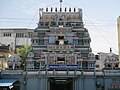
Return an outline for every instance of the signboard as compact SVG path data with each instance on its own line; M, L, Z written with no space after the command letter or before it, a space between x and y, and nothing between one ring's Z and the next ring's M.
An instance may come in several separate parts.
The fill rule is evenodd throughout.
M105 75L120 75L120 70L104 70Z
M68 65L57 64L55 65L48 65L49 70L74 70L78 69L78 65L70 65L72 64Z

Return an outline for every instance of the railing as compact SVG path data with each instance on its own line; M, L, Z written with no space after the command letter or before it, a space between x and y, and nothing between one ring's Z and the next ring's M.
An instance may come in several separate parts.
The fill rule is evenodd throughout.
M2 70L1 73L1 75L43 75L52 76L56 75L57 76L62 76L60 75L67 76L65 75L70 76L81 75L85 74L83 75L94 75L95 72L94 71L90 72L84 72L81 70L75 70L71 71L67 70L66 71L62 71L58 70L60 71L52 70L51 71L45 70L29 70L25 71L21 70ZM101 72L101 74L102 74L102 73Z
M3 70L2 69L1 74L5 74L14 75L22 74L23 70Z
M26 75L26 74L29 75L44 75L53 76L54 75L59 76L63 76L61 75L65 76L66 75L71 76L78 75L82 75L83 72L81 71L75 71L77 70L73 71L58 71L52 70L54 71L49 71L45 70L47 71L30 71L24 72L21 74ZM93 75L93 72L90 73L89 71L90 76L91 75ZM86 74L88 74L87 72Z
M43 70L35 69L37 70L33 69L35 70L31 69L33 70L26 70L28 71L20 70L1 70L1 75L39 75L43 76L41 75L45 76L43 75L52 76L69 76L82 75L86 75L90 76L88 75L93 76L93 75L102 76L107 76L105 75L109 76L107 75L112 76L116 76L120 75L120 73L115 74L117 73L107 73L107 74L102 71L96 71L95 69L91 70L90 69L82 70L83 69L79 70L81 69L77 70L61 70L63 71L59 70L47 70L43 69L45 70L41 69ZM113 89L109 88L111 89L108 90L115 90ZM114 89L116 90L118 90L118 89Z

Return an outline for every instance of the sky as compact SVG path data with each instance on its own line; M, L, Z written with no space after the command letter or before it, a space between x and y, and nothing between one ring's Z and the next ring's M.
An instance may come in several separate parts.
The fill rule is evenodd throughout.
M120 0L63 0L62 5L62 7L81 8L83 11L83 19L85 28L87 28L90 34L91 40L91 44L92 52L96 54L96 53L100 52L104 52L109 53L111 46L113 53L119 54L118 53L118 43L117 24L117 19L120 15ZM44 8L48 7L49 8L54 7L52 8L58 7L58 8L60 7L59 0L0 0L0 28L22 28L36 28L37 26L39 15L39 8Z

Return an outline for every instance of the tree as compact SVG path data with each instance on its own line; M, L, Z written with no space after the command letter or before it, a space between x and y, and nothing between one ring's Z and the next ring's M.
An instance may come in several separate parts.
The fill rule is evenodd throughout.
M17 49L17 52L21 59L22 59L21 62L21 67L24 68L25 68L26 63L25 62L28 54L29 54L31 47L32 46L27 45L23 45L22 47Z

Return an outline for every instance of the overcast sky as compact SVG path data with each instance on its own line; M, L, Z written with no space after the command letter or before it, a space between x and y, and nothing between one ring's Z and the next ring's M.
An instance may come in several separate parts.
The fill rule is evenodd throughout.
M108 53L109 52L109 48L112 47L113 52L117 54L118 52L118 44L117 24L117 19L120 14L120 0L63 0L62 7L81 8L83 9L83 18L85 27L89 30L90 35L91 39L91 43L92 51L95 53L100 52L104 52ZM44 8L49 7L47 8L54 7L58 7L59 9L59 0L0 0L0 28L14 28L19 27L32 28L36 28L39 16L38 12L39 8Z

